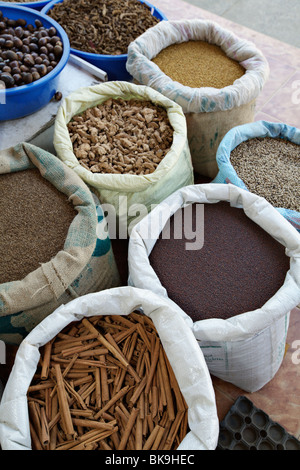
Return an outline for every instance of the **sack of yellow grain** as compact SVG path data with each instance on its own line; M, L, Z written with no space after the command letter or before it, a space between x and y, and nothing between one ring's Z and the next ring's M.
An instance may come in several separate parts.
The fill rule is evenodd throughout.
M266 59L253 43L238 37L211 20L196 20L164 21L149 29L129 45L128 51L127 70L138 83L152 87L181 106L187 118L188 137L194 168L199 174L213 178L217 175L216 153L219 143L229 129L237 125L254 121L255 101L262 89L268 77L269 69Z

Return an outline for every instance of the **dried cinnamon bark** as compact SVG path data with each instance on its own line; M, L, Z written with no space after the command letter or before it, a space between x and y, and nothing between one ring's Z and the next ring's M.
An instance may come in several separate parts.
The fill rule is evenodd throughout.
M85 318L80 322L71 324L42 348L40 362L33 380L28 390L28 403L32 444L35 450L165 450L176 449L188 431L187 406L180 390L175 376L151 319L140 313L133 312L125 317L119 315Z

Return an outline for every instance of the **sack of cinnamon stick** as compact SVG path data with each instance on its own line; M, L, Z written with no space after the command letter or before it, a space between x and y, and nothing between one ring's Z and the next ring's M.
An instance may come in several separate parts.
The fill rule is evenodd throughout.
M171 301L133 287L121 287L83 296L58 309L35 328L21 344L16 355L15 363L5 388L0 408L0 444L4 450L162 450L166 451L187 449L212 450L216 448L219 428L214 392L206 363L182 311Z

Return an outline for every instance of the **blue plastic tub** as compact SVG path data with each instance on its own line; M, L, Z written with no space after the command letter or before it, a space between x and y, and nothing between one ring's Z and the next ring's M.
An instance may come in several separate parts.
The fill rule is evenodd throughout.
M22 6L36 10L40 11L48 4L50 0L45 0L43 1L35 1L23 3L21 2L19 3L18 1L17 3L11 2L10 5L17 6ZM0 0L0 4L1 6L1 2Z
M108 76L108 80L132 81L132 76L126 71L127 54L115 55L107 55L90 53L81 51L71 48L71 53L80 57L90 63L105 71ZM167 20L167 17L158 9L146 1L142 0L138 0L142 3L146 4L153 9L153 15L161 21L163 20ZM42 13L47 14L53 7L57 3L62 3L64 0L53 0L42 9Z
M46 105L53 97L57 90L57 84L59 75L66 65L68 61L70 53L70 45L68 37L62 27L55 21L38 11L25 7L13 6L11 5L7 6L0 2L0 9L6 17L13 19L17 19L21 18L27 20L28 23L33 24L35 19L39 19L45 28L55 27L57 31L57 35L61 38L63 45L63 54L59 63L50 73L33 83L15 88L4 90L0 88L0 121L16 119L29 115L37 111Z

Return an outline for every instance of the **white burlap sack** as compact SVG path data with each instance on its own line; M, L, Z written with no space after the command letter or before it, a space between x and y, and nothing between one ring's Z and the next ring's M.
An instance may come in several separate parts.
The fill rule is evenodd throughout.
M136 223L142 204L149 213L152 205L158 204L174 191L188 184L193 184L193 171L190 152L187 139L186 121L181 107L151 88L120 81L121 82L109 82L90 87L80 89L68 96L64 101L57 114L54 135L54 144L58 157L71 168L95 191L102 204L111 204L115 209L118 222L121 226L119 233L127 233L127 229L131 223ZM74 155L71 141L68 132L67 125L74 115L79 114L87 109L102 103L111 98L148 100L163 107L167 110L170 123L174 130L173 143L170 150L154 172L148 175L114 174L105 174L93 173L82 166Z
M244 210L245 214L279 242L286 247L286 254L290 259L290 268L286 275L284 283L274 296L258 309L254 311L244 312L227 320L215 318L193 322L186 312L190 325L206 359L209 369L212 374L249 392L253 392L261 388L272 379L280 366L283 359L290 312L300 303L300 235L294 227L272 206L263 198L231 184L211 184L195 185L180 189L158 206L132 230L129 245L129 284L141 288L146 288L165 298L169 296L149 262L149 255L167 221L176 211L192 203L216 203L220 201L229 201L232 206Z
M149 29L129 45L128 51L127 70L140 84L149 86L179 104L187 117L188 139L195 171L205 176L215 177L218 171L215 159L215 155L219 144L226 133L234 126L254 121L255 101L262 89L269 75L269 67L265 58L252 42L239 38L235 34L212 21L208 20L192 19L194 20L164 21ZM185 86L173 80L164 73L152 60L162 50L171 45L186 42L191 40L202 40L220 46L227 56L239 62L246 70L245 74L231 85L220 89L210 87L196 88Z
M37 366L40 357L39 348L53 338L66 326L74 321L78 321L85 317L99 315L130 314L134 309L142 308L144 313L152 319L174 372L180 388L189 408L188 415L188 422L190 430L180 445L179 450L213 450L217 447L219 429L214 392L208 370L204 359L190 328L185 324L184 313L168 300L155 295L151 292L130 287L121 287L84 296L60 307L33 330L20 345L16 356L14 365L5 388L0 408L0 443L3 450L31 450L31 445L27 401L27 391Z

